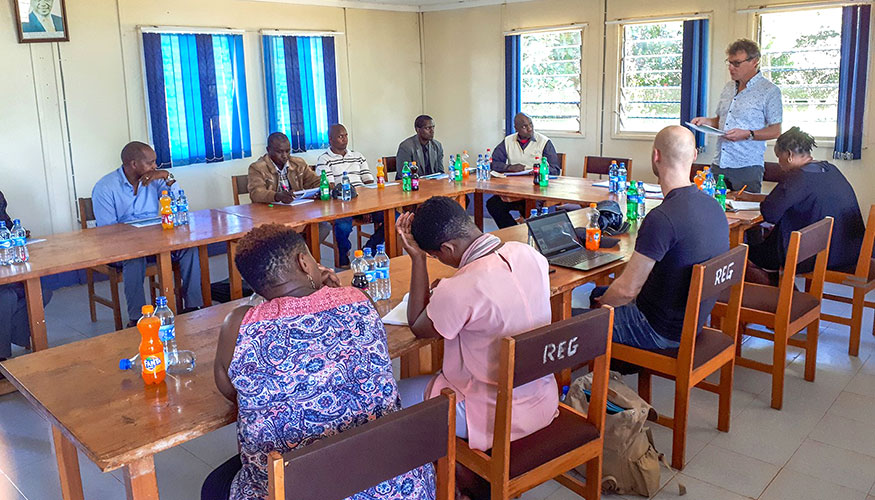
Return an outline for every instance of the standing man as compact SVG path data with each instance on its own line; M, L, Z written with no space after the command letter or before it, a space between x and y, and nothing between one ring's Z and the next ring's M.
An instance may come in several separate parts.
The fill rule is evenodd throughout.
M721 94L717 109L717 117L697 117L690 122L696 125L706 125L726 131L718 138L717 152L712 165L713 175L723 174L728 188L737 191L747 185L746 191L757 193L761 191L764 169L765 142L776 138L781 134L782 118L782 98L780 89L762 75L759 68L760 50L756 42L746 39L738 39L727 48L727 62L732 81L727 83Z
M427 115L421 115L416 118L414 125L417 134L404 140L399 146L396 155L396 178L397 180L404 162L416 162L419 169L420 176L444 172L443 166L443 149L441 143L434 139L435 124L433 118Z
M307 164L304 160L298 157L291 156L291 144L286 135L280 132L274 132L269 135L267 142L267 153L249 166L248 173L248 189L251 201L257 203L291 203L295 197L294 192L306 189L318 188L320 184L320 178Z
M149 145L135 141L126 145L121 152L122 166L101 178L94 187L92 193L93 209L97 227L157 217L159 213L159 200L162 191L174 192L178 191L173 175L166 169L157 169L155 151ZM141 308L146 302L143 284L146 272L147 258L141 257L119 263L122 269L125 295L129 317L128 327L134 326L141 315ZM179 263L182 281L182 289L185 311L203 307L203 301L200 283L200 271L197 247L171 252L172 260Z
M343 124L334 124L329 129L329 149L318 157L316 167L316 174L320 176L324 170L331 188L341 182L343 173L347 172L351 186L358 187L376 182L374 176L370 171L366 160L362 154L348 149L348 133ZM339 263L342 268L350 265L349 252L351 248L350 237L353 221L351 217L334 220L334 236L337 243L339 255ZM384 237L382 225L383 219L383 212L376 212L371 214L371 218L374 224L374 234L366 245L374 250L377 244L383 243Z
M498 172L519 172L532 167L535 163L535 157L546 157L549 165L550 175L560 175L561 169L557 153L551 140L542 134L535 132L532 119L523 113L518 113L514 119L514 127L517 133L507 136L494 150L492 156L492 169ZM510 213L513 209L522 213L525 211L525 201L493 195L486 203L487 209L493 219L499 228L516 225L516 221Z

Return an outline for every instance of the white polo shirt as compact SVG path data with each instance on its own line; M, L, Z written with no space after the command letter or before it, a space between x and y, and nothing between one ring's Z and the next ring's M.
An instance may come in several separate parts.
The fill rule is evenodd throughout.
M346 155L341 155L334 153L330 148L318 157L316 165L316 173L321 176L322 171L326 172L329 183L340 183L344 171L347 172L351 185L356 186L361 186L367 182L372 182L376 179L370 171L366 160L362 154L348 149Z

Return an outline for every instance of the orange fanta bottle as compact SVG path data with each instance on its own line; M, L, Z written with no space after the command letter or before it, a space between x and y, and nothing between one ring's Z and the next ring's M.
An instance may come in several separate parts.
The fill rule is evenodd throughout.
M160 212L163 229L174 229L174 224L173 211L171 205L172 200L168 195L167 191L163 189L162 194L159 200Z
M463 167L462 174L464 179L467 179L469 176L468 168L469 170L470 165L468 160L469 156L468 152L464 149L462 157L463 158L462 163L462 169Z
M599 213L596 203L591 203L588 223L586 229L586 235L585 248L592 251L599 250L601 234L599 223Z
M166 363L163 344L159 337L161 323L160 319L154 316L154 307L150 305L144 305L141 310L143 315L137 323L137 328L141 335L141 342L139 348L140 358L142 362L142 376L145 384L159 384L164 381L166 373Z
M382 159L378 159L376 168L377 172L377 179L378 188L381 189L385 188L385 170L382 161Z

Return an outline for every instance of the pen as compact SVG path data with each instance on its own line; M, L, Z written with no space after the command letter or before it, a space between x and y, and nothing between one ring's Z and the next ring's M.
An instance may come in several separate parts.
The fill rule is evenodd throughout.
M738 194L742 194L746 188L747 186L748 185L744 185L739 191Z

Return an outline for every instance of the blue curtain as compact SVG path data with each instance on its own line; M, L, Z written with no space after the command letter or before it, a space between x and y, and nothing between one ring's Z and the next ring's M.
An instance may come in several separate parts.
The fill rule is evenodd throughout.
M682 125L688 122L695 117L707 115L708 69L708 39L709 21L706 19L686 20L683 25L683 47L681 93L681 111L680 120ZM695 132L697 148L703 148L705 144L705 137L703 133Z
M266 82L266 91L268 95L268 124L270 132L282 132L289 137L293 151L300 152L328 147L328 128L339 121L334 37L313 37L265 35L263 39Z
M848 160L861 158L863 119L865 107L869 44L870 5L843 6L840 71L837 119L837 133L834 150L834 158Z
M506 106L505 110L507 135L514 134L514 118L521 110L521 60L520 39L520 35L507 35L505 39L506 84Z
M251 155L242 35L176 34L143 33L150 124L159 166L166 167L227 160Z

